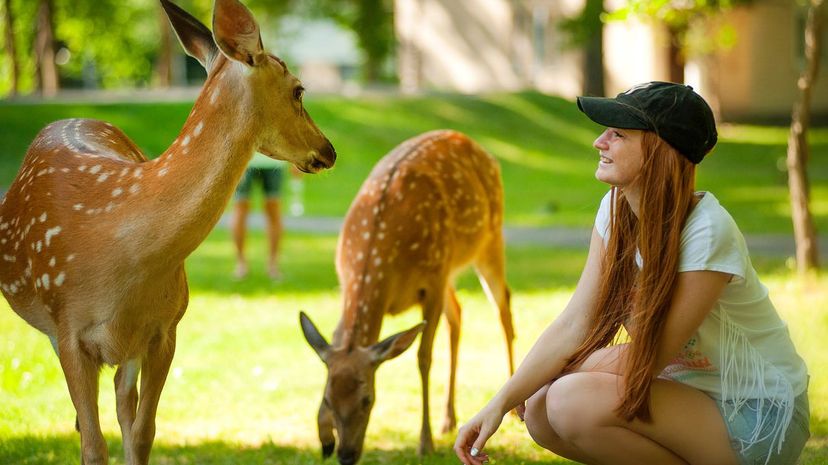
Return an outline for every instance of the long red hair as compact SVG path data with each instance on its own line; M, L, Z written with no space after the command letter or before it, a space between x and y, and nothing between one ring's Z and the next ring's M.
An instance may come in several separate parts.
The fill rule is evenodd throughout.
M609 237L602 269L602 282L591 327L585 340L568 361L563 373L571 372L583 363L590 354L615 342L623 325L633 328L623 369L625 389L622 401L616 412L629 422L636 418L650 421L649 397L657 356L658 346L677 280L681 232L693 205L695 181L695 166L653 132L645 131L642 139L643 165L636 181L640 190L639 213L637 218L625 198L623 190L613 187L612 192ZM636 251L641 255L643 266L639 269L636 263Z

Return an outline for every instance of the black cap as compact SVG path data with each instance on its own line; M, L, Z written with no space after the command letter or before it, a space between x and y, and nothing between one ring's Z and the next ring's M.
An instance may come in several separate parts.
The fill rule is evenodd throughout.
M694 164L698 164L717 142L717 131L712 111L707 103L690 86L674 83L654 81L637 85L613 98L595 97L577 97L578 108L595 122L605 126L623 129L636 129L653 131Z

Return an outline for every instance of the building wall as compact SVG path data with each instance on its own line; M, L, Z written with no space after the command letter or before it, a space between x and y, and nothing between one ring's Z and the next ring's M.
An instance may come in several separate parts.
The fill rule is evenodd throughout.
M436 89L472 93L530 88L571 98L581 93L583 52L567 47L565 34L558 28L562 20L577 16L585 0L395 0L396 27L399 40L398 63L402 89L409 91ZM800 63L798 44L803 30L797 22L797 7L792 0L756 0L749 6L734 10L723 19L735 28L737 42L733 49L690 61L685 80L707 98L724 119L780 119L788 116L797 94L796 84ZM639 82L668 79L668 37L663 27L631 20L610 23L604 28L604 54L606 93L612 96ZM813 97L813 110L818 115L828 115L828 59L824 59ZM624 0L606 0L607 10L614 10L624 4ZM828 29L826 25L824 47L828 51Z
M755 2L751 8L740 8L729 14L727 19L734 25L737 35L737 43L733 49L718 54L703 67L709 76L709 82L719 99L720 110L724 119L776 119L788 117L798 93L797 82L802 66L801 46L802 34L801 11L791 0L765 0ZM819 115L828 115L828 58L828 26L823 32L823 60L812 98L812 111ZM828 25L828 16L824 24Z

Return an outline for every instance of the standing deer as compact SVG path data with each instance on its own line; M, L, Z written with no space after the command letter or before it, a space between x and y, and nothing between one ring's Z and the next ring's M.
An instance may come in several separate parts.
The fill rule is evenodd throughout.
M187 306L189 296L183 261L204 239L216 223L254 151L292 162L302 171L315 172L334 165L335 150L302 108L302 87L281 60L263 50L258 25L246 7L236 0L215 0L212 33L197 20L171 2L161 2L184 48L207 68L208 77L179 136L160 157L150 162L124 133L106 122L76 119L55 122L42 130L31 144L19 172L0 206L0 288L14 312L50 338L61 364L76 412L83 465L107 464L108 451L100 428L97 403L99 371L102 364L118 365L114 379L118 417L127 465L147 464L155 433L155 413L175 349L176 327ZM140 396L136 388L140 371Z
M429 374L434 336L442 312L449 323L451 358L446 410L443 433L455 428L454 390L461 317L461 310L452 284L455 274L469 264L473 264L490 301L497 306L505 334L510 374L513 370L512 342L514 337L509 298L504 269L503 196L498 162L465 135L451 131L433 131L402 143L380 161L363 184L346 217L338 243L336 267L343 296L343 313L330 346L304 312L299 319L306 339L327 366L328 376L318 416L319 435L324 457L331 455L335 447L334 427L339 438L338 459L342 465L352 465L359 459L374 398L374 375L379 364L402 353L422 330L418 358L422 387L423 414L419 450L421 454L432 452L433 446L429 417ZM383 316L400 313L415 304L421 305L424 322L378 343Z

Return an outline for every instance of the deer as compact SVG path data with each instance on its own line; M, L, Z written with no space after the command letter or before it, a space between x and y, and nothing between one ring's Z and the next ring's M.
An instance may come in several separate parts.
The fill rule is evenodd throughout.
M441 313L447 319L450 339L450 370L443 433L456 427L455 406L455 380L461 324L461 310L453 284L455 275L469 265L473 265L488 299L497 307L506 342L509 373L514 371L512 346L514 335L510 303L510 292L505 279L505 258L503 230L503 192L498 161L462 132L439 130L419 135L400 144L379 161L363 184L348 210L338 240L336 259L336 270L342 294L342 315L329 344L306 313L300 312L300 325L306 340L327 367L327 378L317 420L323 458L332 455L336 445L335 430L339 440L337 459L341 465L354 465L360 457L371 410L375 401L375 372L380 364L403 353L422 332L417 358L422 388L422 420L418 452L422 455L434 451L429 417L429 377L434 339ZM424 322L379 341L383 316L398 314L419 304Z
M59 360L76 414L76 428L80 434L82 465L108 464L108 451L100 426L97 401L100 369L104 364L117 367L114 378L117 417L122 436L125 461L128 465L147 465L154 439L156 411L176 347L176 327L188 305L188 288L184 262L217 223L254 150L289 162L308 174L334 166L336 151L302 106L303 86L288 70L284 62L263 48L259 27L251 12L237 0L214 0L213 31L169 0L160 1L185 51L206 68L207 78L177 138L158 158L151 160L120 130L107 122L85 119L58 120L41 130L29 147L17 175L0 204L0 289L13 310L26 322L49 337Z

